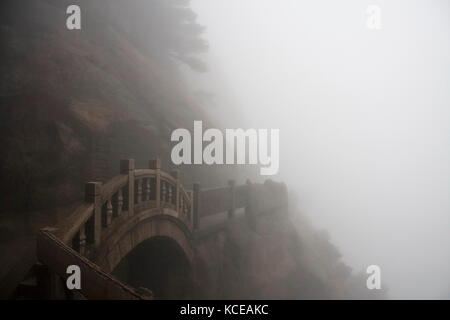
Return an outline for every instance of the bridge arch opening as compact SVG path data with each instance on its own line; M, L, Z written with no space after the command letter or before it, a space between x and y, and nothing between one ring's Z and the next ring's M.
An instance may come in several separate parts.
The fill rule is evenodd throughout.
M189 260L183 250L175 240L166 236L154 236L142 242L126 255L114 269L112 274L121 280L137 288L142 287L150 289L153 293L156 299L186 299L192 296L193 288L191 273L192 268Z

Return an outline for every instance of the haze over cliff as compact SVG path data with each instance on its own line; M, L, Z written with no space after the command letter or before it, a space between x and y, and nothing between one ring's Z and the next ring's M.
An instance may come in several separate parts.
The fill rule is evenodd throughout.
M357 270L363 270L374 263L382 269L382 284L388 286L392 298L450 298L450 268L450 107L450 2L445 0L346 1L258 0L192 0L192 6L198 15L198 21L207 26L204 36L210 43L208 62L211 72L205 76L195 78L205 87L214 88L218 82L209 80L214 76L222 79L217 101L222 102L227 89L233 102L219 104L215 109L218 114L230 104L238 105L247 128L280 128L280 177L297 197L300 210L316 226L327 230L333 243L339 247L345 261ZM376 8L380 15L380 28L374 30L368 27L373 16L371 8Z
M162 157L164 168L175 168L170 161L170 135L173 129L183 127L190 129L194 120L203 120L207 126L221 126L241 127L245 122L240 116L238 107L231 105L229 110L212 110L215 93L192 87L185 81L187 73L203 73L208 69L200 55L209 48L202 36L204 28L196 22L196 15L185 0L85 1L65 1L49 0L23 1L2 1L0 13L0 36L2 47L0 54L0 143L5 153L0 162L2 216L27 221L39 211L51 211L82 199L83 182L90 180L105 180L118 173L117 163L120 158L136 158L138 167L146 167L148 158ZM343 263L338 249L332 243L325 231L316 231L294 202L291 207L292 220L268 221L266 227L270 236L240 233L240 225L233 226L220 240L205 245L200 255L214 255L218 264L204 267L230 285L221 294L204 292L202 297L293 298L359 298L383 296L383 292L368 292L365 288L365 275L351 275L351 268ZM182 180L186 186L197 180L204 186L224 186L228 179L237 179L240 184L247 178L262 179L255 175L255 168L224 166L181 166ZM69 31L65 28L66 6L74 3L79 4L83 11L82 31ZM17 225L2 221L2 240L7 251L9 241L17 236ZM239 285L241 281L250 283L243 293Z

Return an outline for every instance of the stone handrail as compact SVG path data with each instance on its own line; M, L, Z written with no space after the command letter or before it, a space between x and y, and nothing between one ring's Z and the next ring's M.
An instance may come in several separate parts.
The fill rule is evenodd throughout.
M83 276L80 278L81 284L80 292L83 296L92 300L102 299L121 300L148 300L153 298L150 291L144 290L140 291L128 286L102 270L88 259L80 255L54 235L51 229L42 229L37 236L37 255L39 256L40 262L51 267L51 271L40 272L38 281L42 283L46 283L44 290L48 298L57 298L54 289L56 281L52 280L57 276L64 280L68 278L67 270L67 266L74 265L80 268L80 272Z
M105 183L97 182L88 182L85 186L85 201L77 207L67 219L55 227L54 234L75 251L83 255L87 255L91 248L100 246L102 232L111 225L114 219L123 214L131 215L150 208L169 208L179 213L181 219L191 231L193 226L191 193L185 190L179 180L178 172L167 173L161 170L160 159L149 161L149 169L135 169L133 158L120 161L120 175L114 177Z
M179 213L179 217L191 232L200 229L200 218L228 211L228 217L232 218L237 209L244 208L247 215L272 210L287 203L287 192L284 184L279 184L269 180L262 184L253 184L248 181L245 185L236 186L234 180L230 180L227 187L208 189L202 189L198 183L193 184L193 191L187 191L180 182L178 172L175 171L168 173L161 170L161 163L159 159L149 160L149 169L135 169L134 159L128 159L120 161L120 175L114 177L105 183L97 182L88 182L85 186L85 201L78 206L64 221L55 227L54 234L70 247L83 255L88 255L89 250L100 245L102 232L111 225L113 220L123 214L133 215L144 210L152 208L169 208Z
M206 189L202 189L199 184L194 184L193 193L193 208L194 226L196 230L201 229L199 225L200 218L211 216L221 213L228 212L228 219L233 218L237 209L244 209L246 217L252 220L258 215L268 212L272 212L287 206L288 200L286 187L284 183L277 183L267 179L263 184L255 183L251 183L248 179L245 185L236 186L234 180L230 180L227 187L223 187Z

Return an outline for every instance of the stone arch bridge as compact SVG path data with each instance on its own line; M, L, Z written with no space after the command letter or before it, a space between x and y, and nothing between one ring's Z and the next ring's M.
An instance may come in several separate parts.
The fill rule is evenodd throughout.
M61 224L40 230L37 237L37 248L36 255L39 264L35 266L34 275L43 298L128 299L152 299L151 289L135 288L116 279L111 273L124 258L135 248L146 240L156 237L165 237L171 239L182 251L189 263L194 259L195 241L200 241L203 236L215 232L219 228L203 226L200 222L204 218L227 212L221 224L226 224L229 219L235 219L238 211L243 211L242 217L251 225L255 222L259 214L268 213L287 206L287 192L284 184L267 181L263 184L246 184L238 186L233 181L229 181L226 187L202 190L199 184L194 184L192 190L186 190L181 183L177 172L168 173L162 170L159 159L149 161L149 169L136 169L133 158L120 161L120 174L104 183L96 182L88 182L85 186L85 200ZM63 285L68 276L66 272L69 265L76 265L80 267L81 275L81 289L74 291L65 290Z

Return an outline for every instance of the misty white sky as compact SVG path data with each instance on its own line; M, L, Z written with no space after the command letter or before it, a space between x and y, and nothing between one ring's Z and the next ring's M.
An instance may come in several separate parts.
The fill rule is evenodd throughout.
M298 195L300 208L312 221L316 227L328 230L334 243L338 246L346 262L357 271L375 263L382 268L382 284L387 285L392 298L450 298L450 2L445 0L336 1L266 0L192 0L192 8L197 12L199 23L208 27L204 37L210 42L210 51L207 57L211 71L199 77L200 87L209 89L217 94L215 111L222 116L231 108L238 108L248 128L280 128L280 176ZM366 8L370 3L381 7L382 29L377 32L366 28Z

